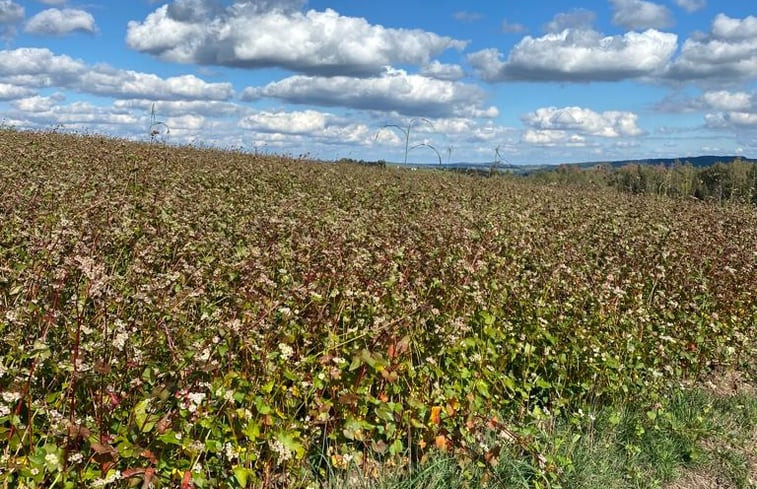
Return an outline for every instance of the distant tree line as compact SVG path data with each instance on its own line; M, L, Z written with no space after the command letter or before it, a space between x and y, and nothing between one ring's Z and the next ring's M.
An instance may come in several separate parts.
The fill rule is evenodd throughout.
M654 194L672 197L693 198L721 203L734 202L757 204L757 163L736 160L729 163L720 162L706 167L696 167L688 163L677 162L670 166L642 164L630 164L615 168L607 164L601 164L586 169L573 165L562 165L553 170L534 172L526 177L544 183L554 183L594 187L608 186L624 192L636 194Z
M335 162L339 164L353 164L367 166L386 167L387 163L383 160L373 161L368 161L360 159L346 158L341 158Z

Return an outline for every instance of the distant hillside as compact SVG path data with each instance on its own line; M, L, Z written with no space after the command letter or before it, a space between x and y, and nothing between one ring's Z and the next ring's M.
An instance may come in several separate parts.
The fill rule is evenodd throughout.
M757 163L757 160L747 158L742 156L726 155L706 155L702 156L671 158L662 158L623 160L608 162L594 161L596 162L569 163L567 165L583 167L592 167L601 164L606 164L615 167L621 167L630 164L658 165L671 166L677 163L689 163L695 167L705 167L713 165L718 162L727 163L737 160L746 162Z
M483 163L463 162L445 163L441 165L429 163L415 163L408 166L424 168L439 168L447 170L460 171L470 170L475 172L488 173L492 170L502 173L510 173L526 175L536 172L549 171L565 166L581 168L590 168L600 165L608 165L614 168L619 168L631 164L635 164L670 167L677 163L690 163L693 167L702 168L711 166L718 162L729 163L735 160L751 163L757 163L757 159L751 159L743 156L729 155L705 155L687 157L669 158L634 159L611 161L577 162L557 164L533 164ZM404 166L397 163L388 163L394 166Z

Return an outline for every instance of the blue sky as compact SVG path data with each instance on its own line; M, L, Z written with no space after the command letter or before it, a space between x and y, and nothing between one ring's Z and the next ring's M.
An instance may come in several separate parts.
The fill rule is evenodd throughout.
M0 0L0 121L12 127L94 133L148 140L151 120L163 121L167 142L200 144L334 159L342 157L402 161L405 145L400 133L383 125L411 126L411 145L432 144L447 161L493 161L496 153L515 165L734 153L757 158L757 13L751 2L722 0L603 0L579 2L429 1L225 0L36 1ZM410 152L409 161L432 162L438 158L424 145Z

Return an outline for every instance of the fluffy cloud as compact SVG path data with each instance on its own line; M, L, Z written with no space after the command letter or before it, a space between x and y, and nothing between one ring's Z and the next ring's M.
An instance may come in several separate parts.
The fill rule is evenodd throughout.
M329 114L313 110L307 110L296 112L259 112L250 115L244 118L240 121L240 127L247 129L252 129L262 132L294 134L306 134L321 131L326 128L328 120L332 118Z
M166 99L170 100L195 99L226 100L233 96L233 89L230 83L208 83L192 75L186 75L164 78L151 74L113 68L106 65L89 66L82 62L64 55L56 55L46 48L21 48L13 50L0 50L0 82L30 88L53 87L65 88L91 94L124 98Z
M201 115L208 117L219 117L240 115L247 110L244 107L230 102L197 100L159 100L159 101L144 99L122 99L114 101L114 107L118 109L133 110L131 109L147 112L155 111L159 118L168 116Z
M16 100L11 104L16 108L25 112L29 112L33 113L50 111L65 98L61 95L57 95L55 96L32 96Z
M731 18L721 13L714 19L712 27L712 33L713 37L724 40L737 41L757 38L757 17L753 16L749 16L743 19Z
M586 146L586 141L585 137L575 134L570 134L566 131L558 130L534 130L528 129L523 134L522 141L531 145L551 147L552 146Z
M682 81L699 80L732 81L757 79L757 17L749 16L743 19L732 18L720 13L714 20L709 35L687 39L682 47L680 56L673 62L667 73L668 78Z
M65 87L76 82L76 78L86 70L86 66L82 62L65 55L56 55L46 48L20 48L13 50L0 50L0 80L12 84L37 88L55 86Z
M705 103L711 108L716 110L735 111L745 111L753 108L755 104L753 100L754 96L744 92L731 92L722 90L720 91L710 91L705 93L702 97Z
M445 64L435 60L430 63L423 65L421 69L421 74L427 77L434 78L441 80L455 81L464 77L465 73L462 67L456 64Z
M128 46L135 50L150 53L168 61L253 68L266 67L281 67L300 72L318 75L369 75L379 73L384 66L398 63L425 64L434 56L449 48L463 49L467 43L420 30L392 29L370 24L365 19L343 16L332 10L302 12L303 1L236 2L225 8L209 0L176 0L158 8L142 22L129 22L126 39Z
M35 91L28 88L5 83L0 83L0 100L10 100L17 99L34 95Z
M672 14L668 8L658 4L643 0L610 0L614 8L614 13L612 19L613 23L629 29L636 29L663 28L673 24Z
M675 3L680 7L690 13L694 12L703 8L706 6L706 0L675 0Z
M252 113L239 120L238 127L247 131L253 131L255 140L259 143L278 145L288 142L310 145L316 145L337 146L345 144L356 144L368 147L374 143L376 132L375 128L371 129L363 123L346 120L329 113L311 110L289 112L283 111L264 111Z
M112 96L122 98L150 98L156 100L187 99L198 99L225 100L231 97L233 90L229 83L208 83L193 75L184 75L166 78L162 78L157 75L98 66L96 68L83 73L76 86L78 90L100 95Z
M40 12L34 16L26 23L25 30L28 33L43 35L54 35L58 36L77 31L81 31L91 33L95 33L97 29L94 17L89 13L85 11L77 9L63 9L51 8Z
M497 49L489 49L470 54L467 59L484 80L491 82L509 80L548 81L614 81L645 76L662 70L674 54L677 46L677 35L651 29L641 33L631 32L622 35L604 36L594 30L576 29L565 29L560 32L553 32L537 38L526 36L511 51L505 61Z
M638 136L644 133L637 125L637 115L631 112L615 111L607 111L599 113L589 109L578 107L548 107L538 109L534 112L527 114L522 118L523 122L542 135L546 132L555 131L562 132L571 131L585 135L613 138L628 136Z
M720 129L745 128L757 128L757 113L741 112L727 112L723 113L706 114L705 119L706 125L711 128Z
M14 24L21 21L25 15L25 11L22 6L10 0L0 0L0 39L8 39L15 35L16 30Z
M17 22L23 19L25 14L24 8L20 5L10 0L0 0L0 24L8 24Z
M757 128L757 93L735 92L731 92L724 90L706 92L702 95L701 100L703 105L712 110L719 111L712 113L705 114L705 122L708 127L715 128Z
M657 104L655 108L662 112L680 113L684 112L695 113L704 113L705 126L715 129L727 129L757 127L757 92L750 93L742 91L713 90L707 91L697 97L668 97Z
M408 74L402 70L387 69L381 76L368 78L334 77L318 77L298 75L274 82L260 88L247 88L242 97L249 100L263 96L275 98L291 103L347 107L361 109L384 111L394 111L404 115L434 117L463 116L470 117L495 117L499 114L495 107L484 108L485 93L480 88L473 85L430 78L424 76Z
M757 94L740 91L734 92L726 90L705 91L701 96L695 97L683 97L679 95L672 95L668 96L655 105L655 110L666 113L686 113L712 111L757 111Z
M38 127L46 125L63 125L71 129L84 129L89 130L96 128L112 131L115 127L121 129L125 126L133 126L139 123L141 119L132 114L118 111L108 107L102 107L93 105L87 102L76 102L66 105L61 105L59 97L36 97L29 100L20 100L13 103L18 109L23 110L23 114L16 114L16 118L23 117L28 125Z

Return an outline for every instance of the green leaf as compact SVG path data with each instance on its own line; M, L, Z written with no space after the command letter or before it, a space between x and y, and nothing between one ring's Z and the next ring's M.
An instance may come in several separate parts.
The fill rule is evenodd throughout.
M479 316L483 325L486 326L491 326L494 322L496 317L489 312L484 310L483 311L479 311Z
M162 442L171 445L182 446L182 440L177 437L175 432L169 430L157 437L157 439ZM119 447L119 452L121 451Z
M143 433L150 432L154 427L157 421L158 417L152 417L152 419L148 416L147 411L150 402L150 398L145 398L136 404L133 411L137 425Z
M252 471L245 467L240 466L236 466L232 468L235 479L239 484L242 488L247 486L248 479L251 474L252 476Z
M260 433L261 433L259 424L251 420L246 426L243 431L243 432L248 439L252 441L260 437Z
M296 432L279 432L275 437L277 441L289 450L294 453L297 459L302 459L305 454L305 449L298 439L300 433Z
M608 367L616 370L620 368L620 363L616 358L609 356L605 359L605 363Z
M610 416L608 420L608 421L611 425L616 426L621 423L621 416L619 412L613 412Z
M404 451L404 446L402 440L398 438L393 442L389 448L389 451L390 455L395 456L403 453Z
M356 355L352 358L352 362L351 362L349 367L349 371L353 371L362 366L364 362L360 355Z
M265 384L261 387L262 392L267 394L272 392L273 388L275 384L274 380L271 380Z
M344 427L342 431L343 435L349 440L355 440L362 441L363 437L362 427L361 422L353 418L349 418L345 423Z

